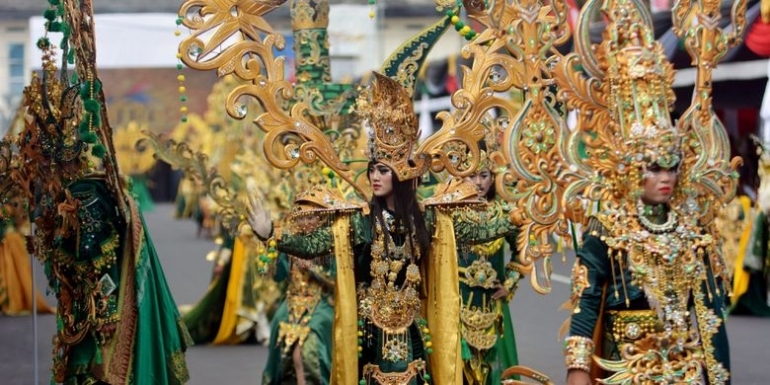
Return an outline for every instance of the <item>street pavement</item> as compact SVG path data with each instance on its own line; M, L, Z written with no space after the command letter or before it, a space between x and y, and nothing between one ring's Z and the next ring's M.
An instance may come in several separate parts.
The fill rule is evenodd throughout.
M523 281L511 305L518 349L521 363L549 375L556 384L564 384L563 360L558 329L570 313L559 308L569 296L568 276L572 259L570 255L564 263L560 257L554 257L553 292L544 296L536 293ZM216 247L213 241L195 238L195 224L191 221L177 221L172 218L173 207L169 204L157 204L154 211L145 214L149 229L162 263L167 280L178 305L193 304L206 290L211 270L211 262L205 261L205 255ZM37 366L38 384L50 384L51 337L55 331L54 316L42 315L37 318L38 339L35 344L33 316L10 317L0 316L0 385L35 385L35 367ZM258 385L267 357L267 348L255 345L234 346L193 346L186 355L191 377L190 385ZM727 323L731 347L733 385L768 385L768 355L770 344L770 319L731 315ZM44 277L40 264L35 262L35 275L39 288L44 289Z

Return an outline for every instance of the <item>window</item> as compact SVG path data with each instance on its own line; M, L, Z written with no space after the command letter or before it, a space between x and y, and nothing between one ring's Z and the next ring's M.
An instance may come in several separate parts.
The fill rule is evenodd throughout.
M13 43L8 46L9 90L10 95L16 96L22 94L25 85L24 52L24 44L20 43Z

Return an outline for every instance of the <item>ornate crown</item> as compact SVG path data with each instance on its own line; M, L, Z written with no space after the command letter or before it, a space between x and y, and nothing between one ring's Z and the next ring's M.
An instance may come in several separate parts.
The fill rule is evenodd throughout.
M593 117L579 121L580 129L573 132L572 139L577 139L582 143L572 142L569 151L575 151L584 145L586 156L572 155L575 164L585 166L584 170L589 173L595 172L602 177L595 186L606 201L624 200L628 196L635 202L641 192L640 185L644 168L654 164L666 169L681 164L683 157L682 138L687 126L680 130L671 123L670 111L675 99L671 86L674 76L673 65L666 59L661 44L656 41L646 13L631 2L607 1L601 7L609 22L600 45L591 47L585 38L577 38L576 53L570 54L554 74L561 87L560 95L567 100L568 107L584 110ZM577 72L568 68L579 60L586 72ZM587 87L596 87L593 94L585 92ZM580 85L575 88L577 78Z
M357 104L357 111L371 132L367 154L370 160L382 163L394 170L397 178L401 181L412 179L426 172L430 164L425 154L419 154L413 159L412 155L413 149L419 137L418 122L413 110L413 104L409 91L393 79L375 72L373 82L361 95Z
M615 12L624 15L614 22L617 27L611 38L604 41L605 57L609 65L605 79L609 84L609 109L612 121L617 123L628 150L626 163L641 162L648 164L654 163L668 169L681 161L681 135L671 122L669 112L675 100L673 90L670 85L674 75L673 66L666 58L659 42L655 40L652 30L640 20L634 20L631 16L635 10L623 9Z

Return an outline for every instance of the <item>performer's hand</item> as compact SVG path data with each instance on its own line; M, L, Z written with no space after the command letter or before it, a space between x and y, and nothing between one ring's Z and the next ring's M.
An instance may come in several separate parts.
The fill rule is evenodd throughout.
M505 288L503 285L498 285L496 291L492 294L491 299L496 300L506 298L509 294L509 293Z
M589 373L583 370L575 369L571 369L573 370L569 370L567 377L567 385L592 385Z
M266 209L263 204L264 200L261 193L256 189L250 189L248 196L248 205L247 209L248 213L247 219L251 227L256 235L263 240L269 239L272 229L272 222L269 210Z

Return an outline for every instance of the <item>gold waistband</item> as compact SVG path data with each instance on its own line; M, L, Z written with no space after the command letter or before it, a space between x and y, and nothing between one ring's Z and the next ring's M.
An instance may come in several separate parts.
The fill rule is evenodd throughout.
M613 339L617 343L625 343L634 341L643 337L648 334L662 330L662 326L654 310L611 310L606 312L607 332Z
M382 372L379 365L371 364L364 365L363 370L363 376L371 380L380 385L406 385L410 383L412 379L421 374L424 379L426 372L426 363L422 359L418 359L409 363L406 370L402 372Z

